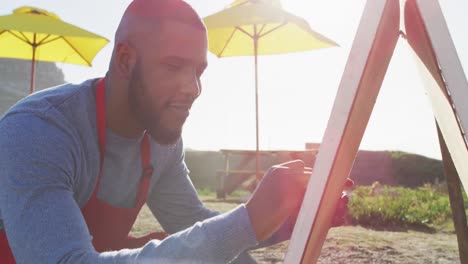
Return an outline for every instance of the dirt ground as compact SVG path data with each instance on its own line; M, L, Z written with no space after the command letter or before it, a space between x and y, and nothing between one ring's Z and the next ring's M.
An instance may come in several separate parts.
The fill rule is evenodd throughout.
M433 233L407 230L393 231L379 231L365 228L358 226L344 226L331 229L323 246L321 255L318 262L323 264L328 263L338 264L343 263L406 263L410 264L419 263L460 263L458 251L456 235L450 232L439 232ZM282 263L288 247L288 242L284 242L270 247L256 250L250 252L260 264ZM138 218L131 234L138 236L152 231L161 230L161 228L152 215L148 208L144 207ZM231 209L237 205L232 203L216 202L208 200L204 202L207 207L220 211L226 211Z
M400 263L460 263L458 253L456 237L454 234L438 233L429 233L413 231L380 231L372 230L357 226L345 226L331 229L325 242L318 263ZM256 250L250 253L256 258L258 262L263 264L270 263L282 263L289 243L285 242L278 245L263 249Z

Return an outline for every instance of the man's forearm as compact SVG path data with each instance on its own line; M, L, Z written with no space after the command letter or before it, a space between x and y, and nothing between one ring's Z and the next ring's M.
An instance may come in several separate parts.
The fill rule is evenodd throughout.
M159 260L163 263L190 263L229 263L246 250L256 245L257 243L254 232L251 225L246 208L242 205L229 212L210 218L196 224L161 241L151 241L143 247L138 257L138 261L142 263L147 260Z

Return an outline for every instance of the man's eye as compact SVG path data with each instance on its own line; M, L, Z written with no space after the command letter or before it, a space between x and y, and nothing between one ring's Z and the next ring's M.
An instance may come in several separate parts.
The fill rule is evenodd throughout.
M165 63L165 66L168 70L173 71L177 71L181 69L182 67L182 65L174 63Z

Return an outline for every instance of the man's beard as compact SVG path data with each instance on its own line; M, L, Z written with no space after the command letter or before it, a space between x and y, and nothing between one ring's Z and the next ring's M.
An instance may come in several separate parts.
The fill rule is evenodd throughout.
M181 138L182 129L175 130L171 130L165 127L164 126L161 121L161 113L151 109L151 103L147 98L151 98L145 94L145 87L141 73L141 72L138 62L132 73L130 81L129 93L128 97L130 110L139 123L151 136L157 143L164 145L173 145Z

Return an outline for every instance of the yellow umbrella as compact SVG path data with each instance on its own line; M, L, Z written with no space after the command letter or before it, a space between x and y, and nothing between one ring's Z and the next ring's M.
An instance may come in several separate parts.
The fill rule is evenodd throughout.
M237 0L224 10L204 18L204 21L208 30L209 46L209 50L218 57L239 56L254 56L255 66L255 90L256 124L256 174L257 178L262 177L259 174L259 136L258 91L258 70L257 55L281 54L304 51L337 46L335 42L312 30L307 22L303 19L297 16L291 14L283 10L279 0Z
M38 8L25 6L15 9L11 15L0 16L0 57L32 60L31 69L31 94L34 90L34 77L35 61L62 62L90 66L95 56L109 41L105 38L65 22L60 19L60 17L50 12Z

